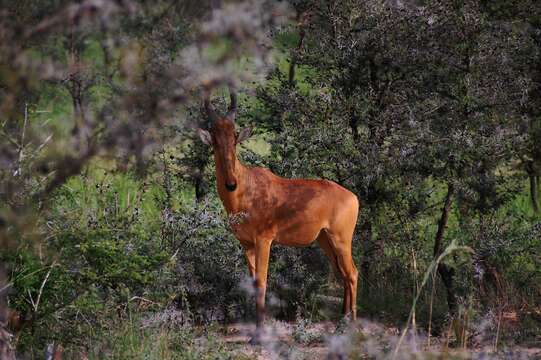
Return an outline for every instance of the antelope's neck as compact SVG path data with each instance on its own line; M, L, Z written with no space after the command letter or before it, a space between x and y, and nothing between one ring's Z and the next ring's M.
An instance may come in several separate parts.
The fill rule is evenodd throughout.
M216 166L216 177L218 193L223 204L228 214L233 215L238 213L243 210L241 204L241 197L245 190L247 185L248 175L249 170L235 157L235 165L237 181L237 188L232 192L227 190L225 186L225 178Z

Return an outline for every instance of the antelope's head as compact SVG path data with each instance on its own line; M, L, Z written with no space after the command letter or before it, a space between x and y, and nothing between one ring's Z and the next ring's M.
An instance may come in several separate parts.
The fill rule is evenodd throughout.
M198 134L202 142L213 147L217 173L224 179L224 185L227 190L231 192L236 191L237 185L239 167L236 155L236 145L248 138L251 134L251 128L246 128L237 133L235 129L235 122L237 102L236 94L230 87L230 105L226 116L218 116L212 107L208 93L205 94L204 101L204 107L209 120L210 126L209 130L198 128Z

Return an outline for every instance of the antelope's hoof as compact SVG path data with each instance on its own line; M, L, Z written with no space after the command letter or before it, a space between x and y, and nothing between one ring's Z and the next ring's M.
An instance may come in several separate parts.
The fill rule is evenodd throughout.
M250 339L249 342L250 345L255 346L262 345L262 341L261 332L258 330L256 330L256 331Z

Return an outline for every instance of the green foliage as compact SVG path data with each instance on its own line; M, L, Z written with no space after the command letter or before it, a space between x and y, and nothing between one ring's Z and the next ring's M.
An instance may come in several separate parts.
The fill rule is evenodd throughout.
M541 49L539 4L529 0L460 2L419 1L349 1L331 2L289 1L298 22L278 26L267 2L228 3L210 13L210 2L135 2L99 2L97 9L85 13L86 1L74 4L70 11L58 13L68 1L13 2L0 16L0 244L7 246L0 259L9 266L9 307L21 313L24 325L15 338L17 348L33 357L53 341L62 344L77 357L82 350L92 358L231 358L228 348L211 335L198 334L199 325L253 319L253 288L247 272L243 250L229 229L229 221L214 189L214 166L210 150L197 141L193 129L205 126L195 88L232 82L241 90L238 125L255 125L255 139L239 147L241 161L252 166L266 166L281 177L328 178L353 191L361 199L361 211L353 243L354 258L360 270L359 306L361 315L396 323L406 322L414 298L416 326L436 334L446 332L453 316L496 329L496 314L515 311L523 328L516 339L527 340L537 336L541 289L541 233L539 213L541 166ZM281 319L297 321L293 337L304 345L322 340L308 329L314 322L338 318L342 289L319 248L313 246L302 249L272 247L268 284L269 313ZM471 248L474 254L456 253L442 260L452 281L442 282L443 275L423 278L449 243ZM269 71L264 81L247 86L254 71L261 77L263 68ZM459 310L449 315L449 290L457 300ZM511 343L512 333L503 328L501 336ZM28 32L43 20L43 30ZM273 67L266 63L270 54L276 58Z
M142 326L144 319L130 317L127 321L106 331L100 336L98 341L92 343L87 352L89 359L166 359L190 360L194 359L229 359L233 357L241 359L245 357L241 354L231 350L219 339L215 329L211 328L203 329L198 329L190 327L173 327L165 325L157 326Z

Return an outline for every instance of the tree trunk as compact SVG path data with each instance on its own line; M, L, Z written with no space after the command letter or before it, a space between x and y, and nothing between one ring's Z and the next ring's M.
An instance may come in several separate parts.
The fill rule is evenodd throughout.
M195 194L196 198L196 202L200 203L205 197L208 191L208 187L203 177L204 176L196 176L194 180Z
M541 193L541 176L539 175L538 174L535 178L535 186L537 190L536 197L538 200L539 198L539 193ZM539 213L539 211L540 209L537 209ZM539 204L539 203L540 202L536 203Z
M536 214L539 213L538 192L538 181L540 179L533 174L529 174L530 188L530 195L533 209Z
M440 256L443 251L443 240L444 234L447 224L454 194L454 188L453 184L448 184L448 188L443 209L438 224L438 228L435 239L434 250L434 257L435 259ZM453 281L455 271L447 265L443 263L438 264L438 271L446 289L449 312L454 315L456 311L457 304L455 291Z
M292 55L289 68L288 77L288 84L292 89L295 85L295 70L297 62L298 53L302 48L305 36L305 31L303 27L303 22L299 20L303 17L303 14L299 14L297 21L299 21L299 39L295 52Z
M352 132L353 138L355 144L359 144L360 136L358 128L359 118L356 113L353 110L350 115L349 125Z
M205 170L210 160L210 155L207 149L203 147L199 147L196 151L195 156L195 167L192 179L195 190L196 203L203 201L209 190L209 186L205 178Z
M135 149L135 170L136 174L139 179L143 179L146 177L147 173L148 164L144 156L143 149L144 151L145 138L144 131L140 129L136 132L136 141L132 145Z

